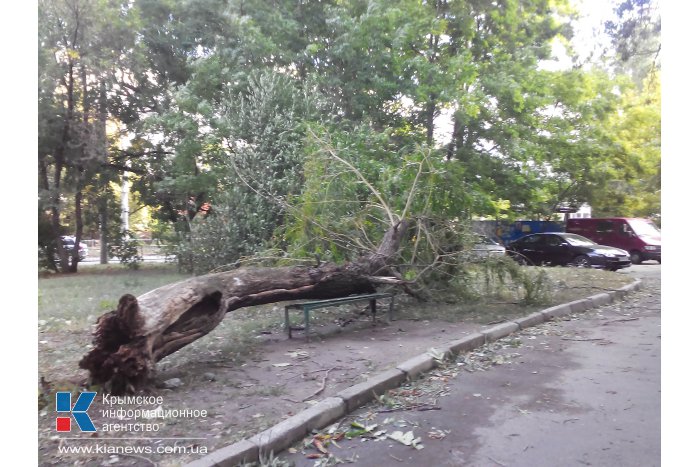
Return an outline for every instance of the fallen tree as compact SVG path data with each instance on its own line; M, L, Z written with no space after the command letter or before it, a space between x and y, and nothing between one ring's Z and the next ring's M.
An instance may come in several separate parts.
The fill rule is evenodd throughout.
M109 393L118 394L132 392L147 385L154 375L156 362L211 332L223 319L227 313L245 307L299 299L321 299L341 297L353 294L374 292L376 283L387 282L387 276L398 277L391 269L391 264L408 229L409 221L400 218L385 234L376 251L344 265L329 263L309 267L244 268L201 276L158 288L138 297L128 294L121 297L116 310L110 311L98 319L93 341L94 347L79 363L80 367L89 371L91 384L101 384Z

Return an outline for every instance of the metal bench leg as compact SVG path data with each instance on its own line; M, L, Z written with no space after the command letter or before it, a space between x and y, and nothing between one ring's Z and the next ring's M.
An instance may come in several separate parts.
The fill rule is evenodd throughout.
M287 331L288 335L288 338L291 339L292 337L292 331L290 322L289 317L289 308L285 306L285 327Z
M309 341L310 322L309 311L305 306L303 312L304 310L305 328L305 336L307 341Z
M370 299L370 307L372 315L373 321L374 322L376 322L376 299Z
M389 320L390 322L393 321L393 313L394 301L394 297L392 294L389 309Z

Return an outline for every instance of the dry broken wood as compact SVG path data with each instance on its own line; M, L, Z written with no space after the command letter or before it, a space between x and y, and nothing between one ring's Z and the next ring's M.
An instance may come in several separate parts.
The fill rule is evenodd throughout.
M376 292L374 277L382 283L391 272L390 265L408 228L407 220L400 220L386 232L376 252L344 265L328 264L311 267L247 268L196 277L158 288L138 297L128 294L121 297L116 310L107 313L98 319L93 341L94 347L79 363L80 367L89 371L91 384L101 384L109 393L118 394L134 391L148 384L154 374L156 362L209 333L220 323L228 312L251 306L301 299L324 299L342 297L353 294Z

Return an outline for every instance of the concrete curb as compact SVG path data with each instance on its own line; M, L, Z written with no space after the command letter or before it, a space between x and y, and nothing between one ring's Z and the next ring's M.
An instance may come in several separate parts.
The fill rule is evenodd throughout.
M365 382L357 384L339 392L337 396L345 401L346 409L346 413L350 413L375 397L381 395L387 390L398 386L407 379L407 374L400 370L395 368L383 372L370 378Z
M250 462L255 462L281 451L298 441L312 431L323 428L353 411L388 390L397 387L408 379L413 379L437 366L442 359L473 350L487 343L492 342L518 331L573 313L578 313L622 299L626 295L641 288L643 282L636 278L634 282L616 290L598 294L582 299L548 308L521 318L506 322L453 341L407 360L363 382L345 389L340 392L252 437L217 450L200 459L187 464L186 467L231 467Z

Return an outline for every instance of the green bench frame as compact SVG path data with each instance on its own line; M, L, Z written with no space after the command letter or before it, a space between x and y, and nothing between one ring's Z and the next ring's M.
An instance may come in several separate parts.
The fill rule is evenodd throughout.
M301 303L290 304L285 306L285 326L289 338L292 339L292 330L304 330L306 339L309 340L310 321L310 311L315 309L336 306L361 301L369 301L373 321L376 320L376 299L391 298L389 309L389 321L393 320L394 293L373 293L375 294L354 295L346 297ZM292 327L290 323L289 314L290 309L302 310L304 314L304 328Z

